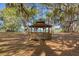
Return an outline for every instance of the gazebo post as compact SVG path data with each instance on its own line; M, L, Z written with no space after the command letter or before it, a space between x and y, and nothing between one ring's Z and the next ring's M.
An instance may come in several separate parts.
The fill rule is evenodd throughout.
M51 27L50 29L50 34L51 32Z
M44 33L44 29L43 27L43 31Z
M48 26L48 33L50 33L50 28Z
M36 33L36 29L35 27L35 31Z
M50 27L49 29L49 34L50 32Z
M50 27L50 32L51 34L51 30L52 30Z
M32 31L32 26L31 28L31 33Z
M35 31L35 26L34 28L34 33Z
M46 29L45 27L45 31L46 33Z
M36 27L36 33L37 31L38 27L37 29Z
M46 33L46 29L45 27L45 31Z
M52 32L52 26L51 28L51 34Z
M35 31L36 33L36 29L35 27Z
M44 32L46 32L45 29L44 27Z

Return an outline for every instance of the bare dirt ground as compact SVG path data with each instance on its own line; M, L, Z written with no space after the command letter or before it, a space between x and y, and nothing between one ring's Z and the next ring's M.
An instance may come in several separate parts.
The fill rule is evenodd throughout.
M32 40L28 41L28 35L27 35L24 33L14 33L11 32L7 33L0 33L0 56L79 56L79 33L64 33L54 34L52 35L52 39L48 40L44 40L36 41Z

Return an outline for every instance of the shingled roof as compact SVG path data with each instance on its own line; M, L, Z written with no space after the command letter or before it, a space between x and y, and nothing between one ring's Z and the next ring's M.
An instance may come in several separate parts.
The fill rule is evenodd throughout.
M52 27L52 25L45 24L45 22L41 20L38 21L34 24L28 27L42 27L40 28L45 27Z

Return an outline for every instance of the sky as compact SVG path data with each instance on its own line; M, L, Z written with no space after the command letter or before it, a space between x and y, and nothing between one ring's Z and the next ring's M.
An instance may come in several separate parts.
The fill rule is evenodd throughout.
M5 7L5 3L0 3L0 10L4 9Z
M34 4L33 3L32 7L38 9L39 11L39 12L35 17L36 19L45 18L46 12L47 14L48 8L47 7L42 5L38 3Z
M3 10L5 7L5 3L0 3L0 10ZM0 29L2 27L3 23L4 22L0 20Z

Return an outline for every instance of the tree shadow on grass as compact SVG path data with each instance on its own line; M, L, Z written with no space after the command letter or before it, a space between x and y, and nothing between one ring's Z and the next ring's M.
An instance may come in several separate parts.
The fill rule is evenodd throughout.
M35 51L33 53L31 56L40 56L42 52L45 52L45 55L48 56L56 56L58 54L55 54L53 50L48 46L46 44L44 40L40 40L40 45L36 47Z
M75 50L64 51L60 56L79 56L79 50L75 49Z
M6 40L1 40L0 42L2 42L2 44L0 44L0 55L7 55L5 56L13 55L17 55L15 54L19 52L17 51L24 50L24 51L27 50L29 48L34 47L34 46L30 44L31 45L23 44L24 43L26 39L20 39L16 40L18 39L8 40L4 39Z
M0 50L0 55L5 53L6 56L13 55L17 55L15 54L22 50L24 51L31 50L29 49L33 48L37 46L23 44L15 44L17 45L13 44L8 44L6 45L7 44L1 46L7 47Z
M65 51L64 50L60 56L79 56L79 45L74 48L76 49Z

